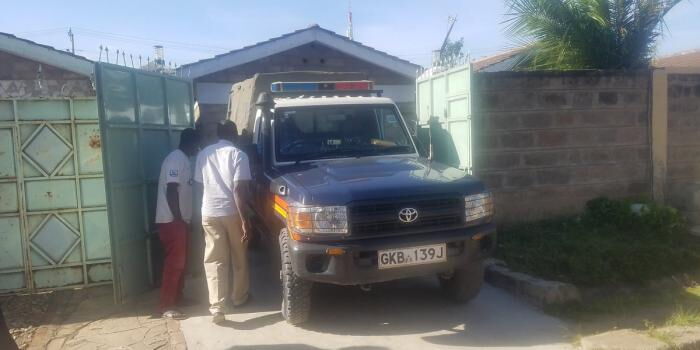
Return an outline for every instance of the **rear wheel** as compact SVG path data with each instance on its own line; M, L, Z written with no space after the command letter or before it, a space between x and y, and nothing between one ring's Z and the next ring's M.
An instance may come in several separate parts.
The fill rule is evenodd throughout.
M293 325L297 325L305 322L309 319L311 300L311 292L312 282L302 279L294 273L292 266L290 249L289 244L289 236L286 229L282 229L279 237L281 256L281 264L282 300L282 313L287 322Z
M441 287L447 294L451 298L458 302L465 303L475 298L478 294L483 283L484 275L484 269L482 261L468 263L467 266L455 269L450 275L438 275Z

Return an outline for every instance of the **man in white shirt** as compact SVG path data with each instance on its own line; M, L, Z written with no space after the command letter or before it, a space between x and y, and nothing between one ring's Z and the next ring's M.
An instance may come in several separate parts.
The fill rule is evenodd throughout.
M224 310L229 295L234 306L239 306L248 302L249 276L247 254L247 244L249 236L252 233L247 221L247 211L248 189L251 177L248 158L246 154L234 146L238 130L233 122L227 121L218 126L217 133L220 140L216 143L205 148L198 154L195 169L195 180L203 185L202 212L202 224L205 234L205 249L204 264L209 294L210 310L215 324L225 321ZM229 269L232 264L233 270L233 287L229 282Z
M164 159L161 168L158 185L156 214L155 221L158 227L159 237L164 248L165 256L160 295L159 310L165 318L183 319L185 315L175 309L175 305L181 300L184 283L184 276L186 261L188 226L192 217L192 167L189 158L197 153L198 147L198 138L195 130L189 128L182 131L180 138L179 148L173 151Z

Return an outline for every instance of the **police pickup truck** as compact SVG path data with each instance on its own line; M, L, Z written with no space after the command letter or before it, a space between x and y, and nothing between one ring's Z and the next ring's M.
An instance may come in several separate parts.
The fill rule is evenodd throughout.
M448 296L462 303L477 296L483 280L483 261L493 250L496 238L493 217L493 200L483 183L461 170L438 163L420 155L419 149L395 103L374 90L372 81L320 82L273 82L265 88L248 91L257 100L242 127L253 172L253 193L251 207L255 210L256 224L279 244L283 301L282 314L290 324L299 324L307 321L312 303L310 291L314 282L363 287L380 282L434 274Z

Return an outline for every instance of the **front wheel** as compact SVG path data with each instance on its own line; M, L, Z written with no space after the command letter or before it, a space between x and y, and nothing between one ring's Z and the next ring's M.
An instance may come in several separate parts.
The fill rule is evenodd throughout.
M282 284L282 315L289 324L296 325L306 322L309 318L311 302L311 292L312 282L302 279L294 273L291 260L291 250L289 246L289 236L286 229L281 230L279 239L281 256L281 271L280 275Z
M482 261L470 262L467 266L455 269L450 275L438 275L441 287L448 295L451 298L458 302L465 303L470 301L478 295L484 280L484 269Z

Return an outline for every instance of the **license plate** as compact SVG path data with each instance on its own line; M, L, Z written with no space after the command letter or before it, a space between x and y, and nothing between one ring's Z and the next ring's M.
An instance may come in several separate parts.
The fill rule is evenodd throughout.
M446 244L437 244L435 245L430 245L406 248L402 248L383 250L378 251L378 265L379 269L384 269L407 266L442 262L446 261Z

